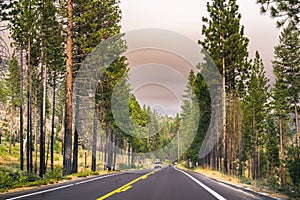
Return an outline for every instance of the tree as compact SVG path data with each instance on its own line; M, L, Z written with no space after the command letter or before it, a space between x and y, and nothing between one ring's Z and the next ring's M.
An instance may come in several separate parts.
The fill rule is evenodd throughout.
M280 36L280 40L279 44L275 48L275 59L273 62L274 66L274 70L277 71L278 75L282 77L286 81L285 83L288 90L287 98L289 99L291 107L287 107L290 111L294 113L295 123L295 134L297 146L300 147L299 123L298 116L298 110L300 87L300 41L299 32L293 22L290 22L286 28L282 32Z
M261 157L261 153L264 149L265 140L266 136L266 125L265 116L267 116L268 108L268 100L269 96L267 91L269 90L268 80L265 75L264 67L262 61L258 52L257 51L253 63L251 66L251 70L249 73L249 79L247 82L247 93L245 98L244 107L245 111L244 112L244 126L245 130L244 133L245 137L246 137L244 141L249 162L252 164L252 178L254 179L261 178L261 168L260 163Z
M222 94L223 134L224 170L227 174L229 170L229 163L231 167L231 162L228 162L228 157L230 154L228 145L230 137L233 145L233 138L236 134L235 121L235 115L233 106L236 96L236 90L238 86L243 78L243 73L247 70L245 62L248 55L247 48L248 44L248 40L244 35L244 27L240 25L241 16L238 12L238 7L235 0L218 0L207 4L207 9L210 14L210 18L203 17L204 26L201 33L205 36L204 40L199 42L211 57L217 66L222 77ZM227 107L228 105L227 100L229 100L229 113L227 111ZM229 99L227 97L227 92L229 95ZM232 157L229 161L233 161Z
M279 147L280 167L280 174L282 186L286 184L286 176L284 164L285 157L284 138L285 137L287 133L285 131L284 126L286 125L288 118L287 107L288 109L288 101L287 97L288 95L287 90L287 86L286 82L282 76L281 77L280 72L275 69L274 68L274 72L276 77L276 81L274 85L274 87L272 91L272 96L274 100L272 101L273 107L278 124L279 136Z
M257 0L257 1L261 6L261 13L265 13L269 10L271 14L272 17L277 17L282 19L276 22L278 26L282 26L286 21L291 20L298 24L300 20L300 6L299 1L291 0Z
M275 47L275 59L273 62L274 73L276 77L276 80L273 91L273 105L275 113L276 118L278 122L279 136L279 146L280 166L281 184L284 185L286 184L286 168L284 163L285 161L286 155L285 151L288 146L284 145L289 131L285 127L287 126L289 119L289 113L294 112L296 133L295 134L297 148L299 148L298 106L299 96L299 84L300 72L299 63L300 65L299 56L300 55L299 32L292 21L288 26L283 30L280 36L280 40L279 45ZM294 156L299 157L299 154ZM297 150L291 152L298 152Z
M11 21L11 35L15 42L15 44L20 50L22 56L23 50L27 50L27 78L26 76L27 84L27 127L27 170L32 172L32 122L31 118L32 110L32 101L31 97L32 85L31 81L32 75L32 61L33 63L32 56L32 44L36 35L36 30L37 32L36 26L37 16L36 10L37 2L34 0L21 0L16 3L13 8L13 15ZM22 67L22 60L21 65Z
M11 60L10 60L8 68L8 72L9 72L6 79L6 84L7 94L6 94L9 99L8 100L10 101L11 113L10 113L12 121L10 123L11 127L10 134L10 138L9 153L11 153L13 135L14 133L14 129L13 129L15 122L14 124L14 119L16 108L17 107L18 107L20 103L19 99L20 89L20 81L19 83L20 73L18 63L16 58L14 54Z
M72 91L72 86L73 74L72 70L73 64L73 43L72 39L73 35L72 29L73 31L73 2L72 0L68 0L67 3L67 25L66 32L67 36L66 45L66 87L65 110L65 125L64 140L63 167L63 175L67 175L71 174L72 162Z
M119 2L115 0L95 1L90 0L86 1L80 0L74 0L72 6L73 4L73 27L72 31L73 37L73 76L76 76L77 71L81 66L87 55L92 52L98 44L99 44L103 41L120 33L120 25L119 23L121 19L119 6L118 5ZM75 124L73 156L73 172L77 171L77 164L78 154L77 156L78 143L77 134L82 134L77 131L77 124ZM96 166L96 162L95 155L92 155L92 167ZM104 87L113 87L113 84L109 84ZM85 91L75 91L79 94ZM100 109L96 109L101 112L104 109ZM95 146L91 148L93 148L95 153ZM116 68L117 64L113 64ZM110 109L110 107L106 107L104 108ZM94 137L95 141L98 137ZM96 141L92 144L96 145ZM124 65L120 62L119 65ZM75 112L75 119L76 117L76 110ZM96 102L97 105L100 102Z
M12 8L14 4L15 2L16 4L16 1L8 0L0 0L0 22L3 21L9 20L11 17L13 11Z

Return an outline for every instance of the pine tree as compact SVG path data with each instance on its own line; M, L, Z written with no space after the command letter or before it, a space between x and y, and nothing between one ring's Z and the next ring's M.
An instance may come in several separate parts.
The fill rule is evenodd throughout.
M282 26L286 21L291 20L298 24L300 20L300 6L299 1L291 0L257 0L257 1L261 6L261 12L265 13L269 10L271 14L272 17L277 17L281 19L277 21L277 26Z
M13 7L16 2L17 1L7 0L0 0L0 22L3 21L9 20L11 17L13 13L12 7Z
M288 94L287 98L289 99L291 107L287 109L294 113L296 133L295 132L296 142L299 148L300 146L299 123L298 116L298 112L299 108L298 108L300 88L300 41L299 32L292 21L282 32L280 36L280 40L279 45L275 47L275 62L273 60L274 68L277 72L286 82L286 86L288 90Z
M6 83L7 96L10 103L11 111L10 113L12 121L10 123L11 128L10 133L9 152L10 154L12 151L12 147L14 131L12 127L14 126L14 119L16 108L17 107L18 107L20 103L19 99L20 89L20 81L19 83L20 73L18 63L16 58L14 54L11 60L10 60L8 68L8 72L9 72L5 81Z
M276 77L276 80L273 91L273 105L275 113L276 118L278 122L279 132L279 145L280 167L281 184L284 185L286 184L286 168L284 163L286 158L286 154L285 151L288 145L284 145L284 142L287 137L288 132L285 128L287 125L289 118L289 113L294 112L296 132L295 135L297 146L299 149L299 138L298 115L299 87L299 74L300 76L299 67L300 62L299 59L300 52L299 41L299 32L295 26L295 25L292 21L282 32L280 36L280 40L279 45L275 47L275 59L273 62L274 73ZM299 155L295 155L299 157Z
M246 137L244 141L246 148L246 152L248 152L248 160L252 165L252 178L254 179L261 178L261 166L260 168L261 151L263 151L265 145L266 129L265 116L267 115L268 103L268 98L269 96L267 91L269 87L268 80L265 75L264 67L262 61L258 52L257 51L253 63L251 66L251 70L249 74L249 79L247 82L247 93L245 99L244 106L245 112L244 126L245 130L244 133Z
M63 175L67 175L71 174L72 170L72 116L72 98L73 86L72 88L73 80L73 41L72 36L73 38L73 2L72 0L68 0L67 3L67 25L66 32L67 36L66 45L66 87L65 110L65 125L64 140L63 167Z
M73 49L74 55L73 59L74 65L74 73L76 76L76 70L79 68L86 57L98 44L104 40L116 35L120 33L120 27L119 23L121 19L120 13L120 9L118 5L119 2L115 0L95 1L90 0L86 1L80 0L74 0L73 3L74 14L73 17L74 26L73 33L73 43L74 41ZM104 84L103 87L110 87L110 89L103 89L102 92L108 92L112 90L113 84ZM96 166L96 161L95 156L97 155L92 155L92 166ZM78 141L74 139L74 150L78 149ZM76 152L73 156L73 163L76 163L77 157ZM110 109L109 103L108 101L104 108ZM75 127L75 134L81 134L76 131L76 124ZM120 61L119 66L125 66ZM93 149L95 149L96 141L93 142L94 146ZM107 127L108 132L113 131ZM102 111L104 109L98 109L98 111ZM76 165L72 167L76 170ZM98 137L94 137L95 141ZM104 123L109 124L105 122L107 120L104 120ZM114 64L115 67L119 65ZM116 77L120 77L118 74ZM107 94L111 94L111 91ZM111 138L113 136L108 136ZM109 98L106 99L109 101ZM101 103L98 105L102 105Z
M229 171L229 163L231 167L232 157L229 161L229 157L233 151L229 152L230 148L228 146L231 138L231 144L236 134L235 121L234 123L235 116L233 107L236 96L236 90L243 77L243 73L247 70L245 68L246 66L245 61L248 55L247 48L248 44L248 40L244 35L244 27L240 25L241 16L238 12L238 7L235 0L217 0L212 3L207 3L207 9L210 14L210 18L203 17L203 21L206 25L203 26L202 33L205 37L205 40L199 42L207 52L213 60L218 68L220 73L222 76L222 87L223 129L223 144L224 162L223 166L226 173ZM228 105L227 100L229 100L229 110L228 115L226 110ZM228 99L226 93L230 94Z
M16 3L13 8L13 15L11 21L11 35L15 42L15 44L20 50L22 55L23 50L27 50L27 78L26 76L27 84L27 143L27 171L32 172L32 117L32 94L31 96L32 88L32 81L31 83L32 75L32 62L33 64L32 55L32 47L36 46L31 44L33 44L37 29L36 30L37 12L36 13L37 2L34 0L23 0Z

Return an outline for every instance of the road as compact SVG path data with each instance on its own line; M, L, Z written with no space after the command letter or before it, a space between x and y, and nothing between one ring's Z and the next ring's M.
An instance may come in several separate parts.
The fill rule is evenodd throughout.
M197 200L201 199L206 200L222 200L226 199L231 200L246 200L263 199L263 198L240 190L218 182L196 173L183 171L173 167L166 167L160 170L153 170L135 171L119 173L101 176L93 178L71 182L63 183L41 189L34 189L13 193L9 193L0 195L0 199L6 199L13 200L15 199L30 200L100 200L104 199L111 200L193 200Z

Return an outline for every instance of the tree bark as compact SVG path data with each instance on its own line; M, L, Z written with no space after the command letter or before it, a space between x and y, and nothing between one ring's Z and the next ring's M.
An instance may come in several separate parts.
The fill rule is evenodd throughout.
M222 111L223 117L222 115L223 121L223 129L224 155L224 172L227 173L228 173L228 151L227 153L228 147L227 131L226 116L226 72L225 59L224 50L225 52L224 37L224 33L222 33L222 71L222 101L223 113Z
M42 178L45 172L45 104L46 96L45 97L46 90L45 84L46 86L46 68L44 62L44 53L43 44L42 42L41 55L41 73L43 86L41 88L42 94L40 97L40 161L39 176Z
M66 88L65 109L65 123L64 144L63 165L63 175L67 175L71 174L72 160L72 74L73 76L72 71L73 61L72 63L73 56L72 52L73 48L72 39L73 19L73 11L72 0L68 0L67 3L67 10L68 14L67 25L67 40L66 51L67 55L66 64Z
M282 116L279 117L279 121L280 137L280 167L281 177L281 181L282 185L285 185L286 181L285 175L284 162L283 164L284 160L284 156L285 158L284 154L283 139L283 121Z
M50 149L51 154L50 158L51 162L51 170L55 169L54 168L54 136L55 120L55 114L56 98L56 71L54 71L53 86L53 94L52 105L53 103L52 108L52 114L51 131L51 151Z
M96 171L96 160L97 144L97 109L95 105L94 111L94 115L93 130L93 141L92 145L93 143L92 150L92 165L91 169L92 171Z
M295 122L296 132L296 138L297 146L300 147L300 143L299 130L298 113L297 102L295 102L294 105Z
M27 144L26 142L27 150L26 152L27 156L27 170L28 172L32 172L32 139L31 114L31 40L29 37L28 42L28 50L27 69Z
M19 106L20 110L20 170L24 171L24 158L23 135L23 50L21 46L21 56L20 73L20 108ZM1 137L0 139L0 144L1 142Z
M79 111L79 98L80 97L76 96L76 100L75 104L76 102L75 109L75 125L74 138L74 142L73 155L72 172L73 173L77 173L78 171L78 140L79 138L78 133L77 126L79 122L78 123Z

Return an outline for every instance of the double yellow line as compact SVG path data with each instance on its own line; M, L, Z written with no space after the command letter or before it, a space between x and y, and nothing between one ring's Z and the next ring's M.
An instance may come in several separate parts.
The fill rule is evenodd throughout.
M96 200L103 200L115 194L122 192L124 192L131 188L133 184L143 179L145 179L150 175L155 173L157 171L153 171L151 172L146 174L126 184L122 186L99 198Z

